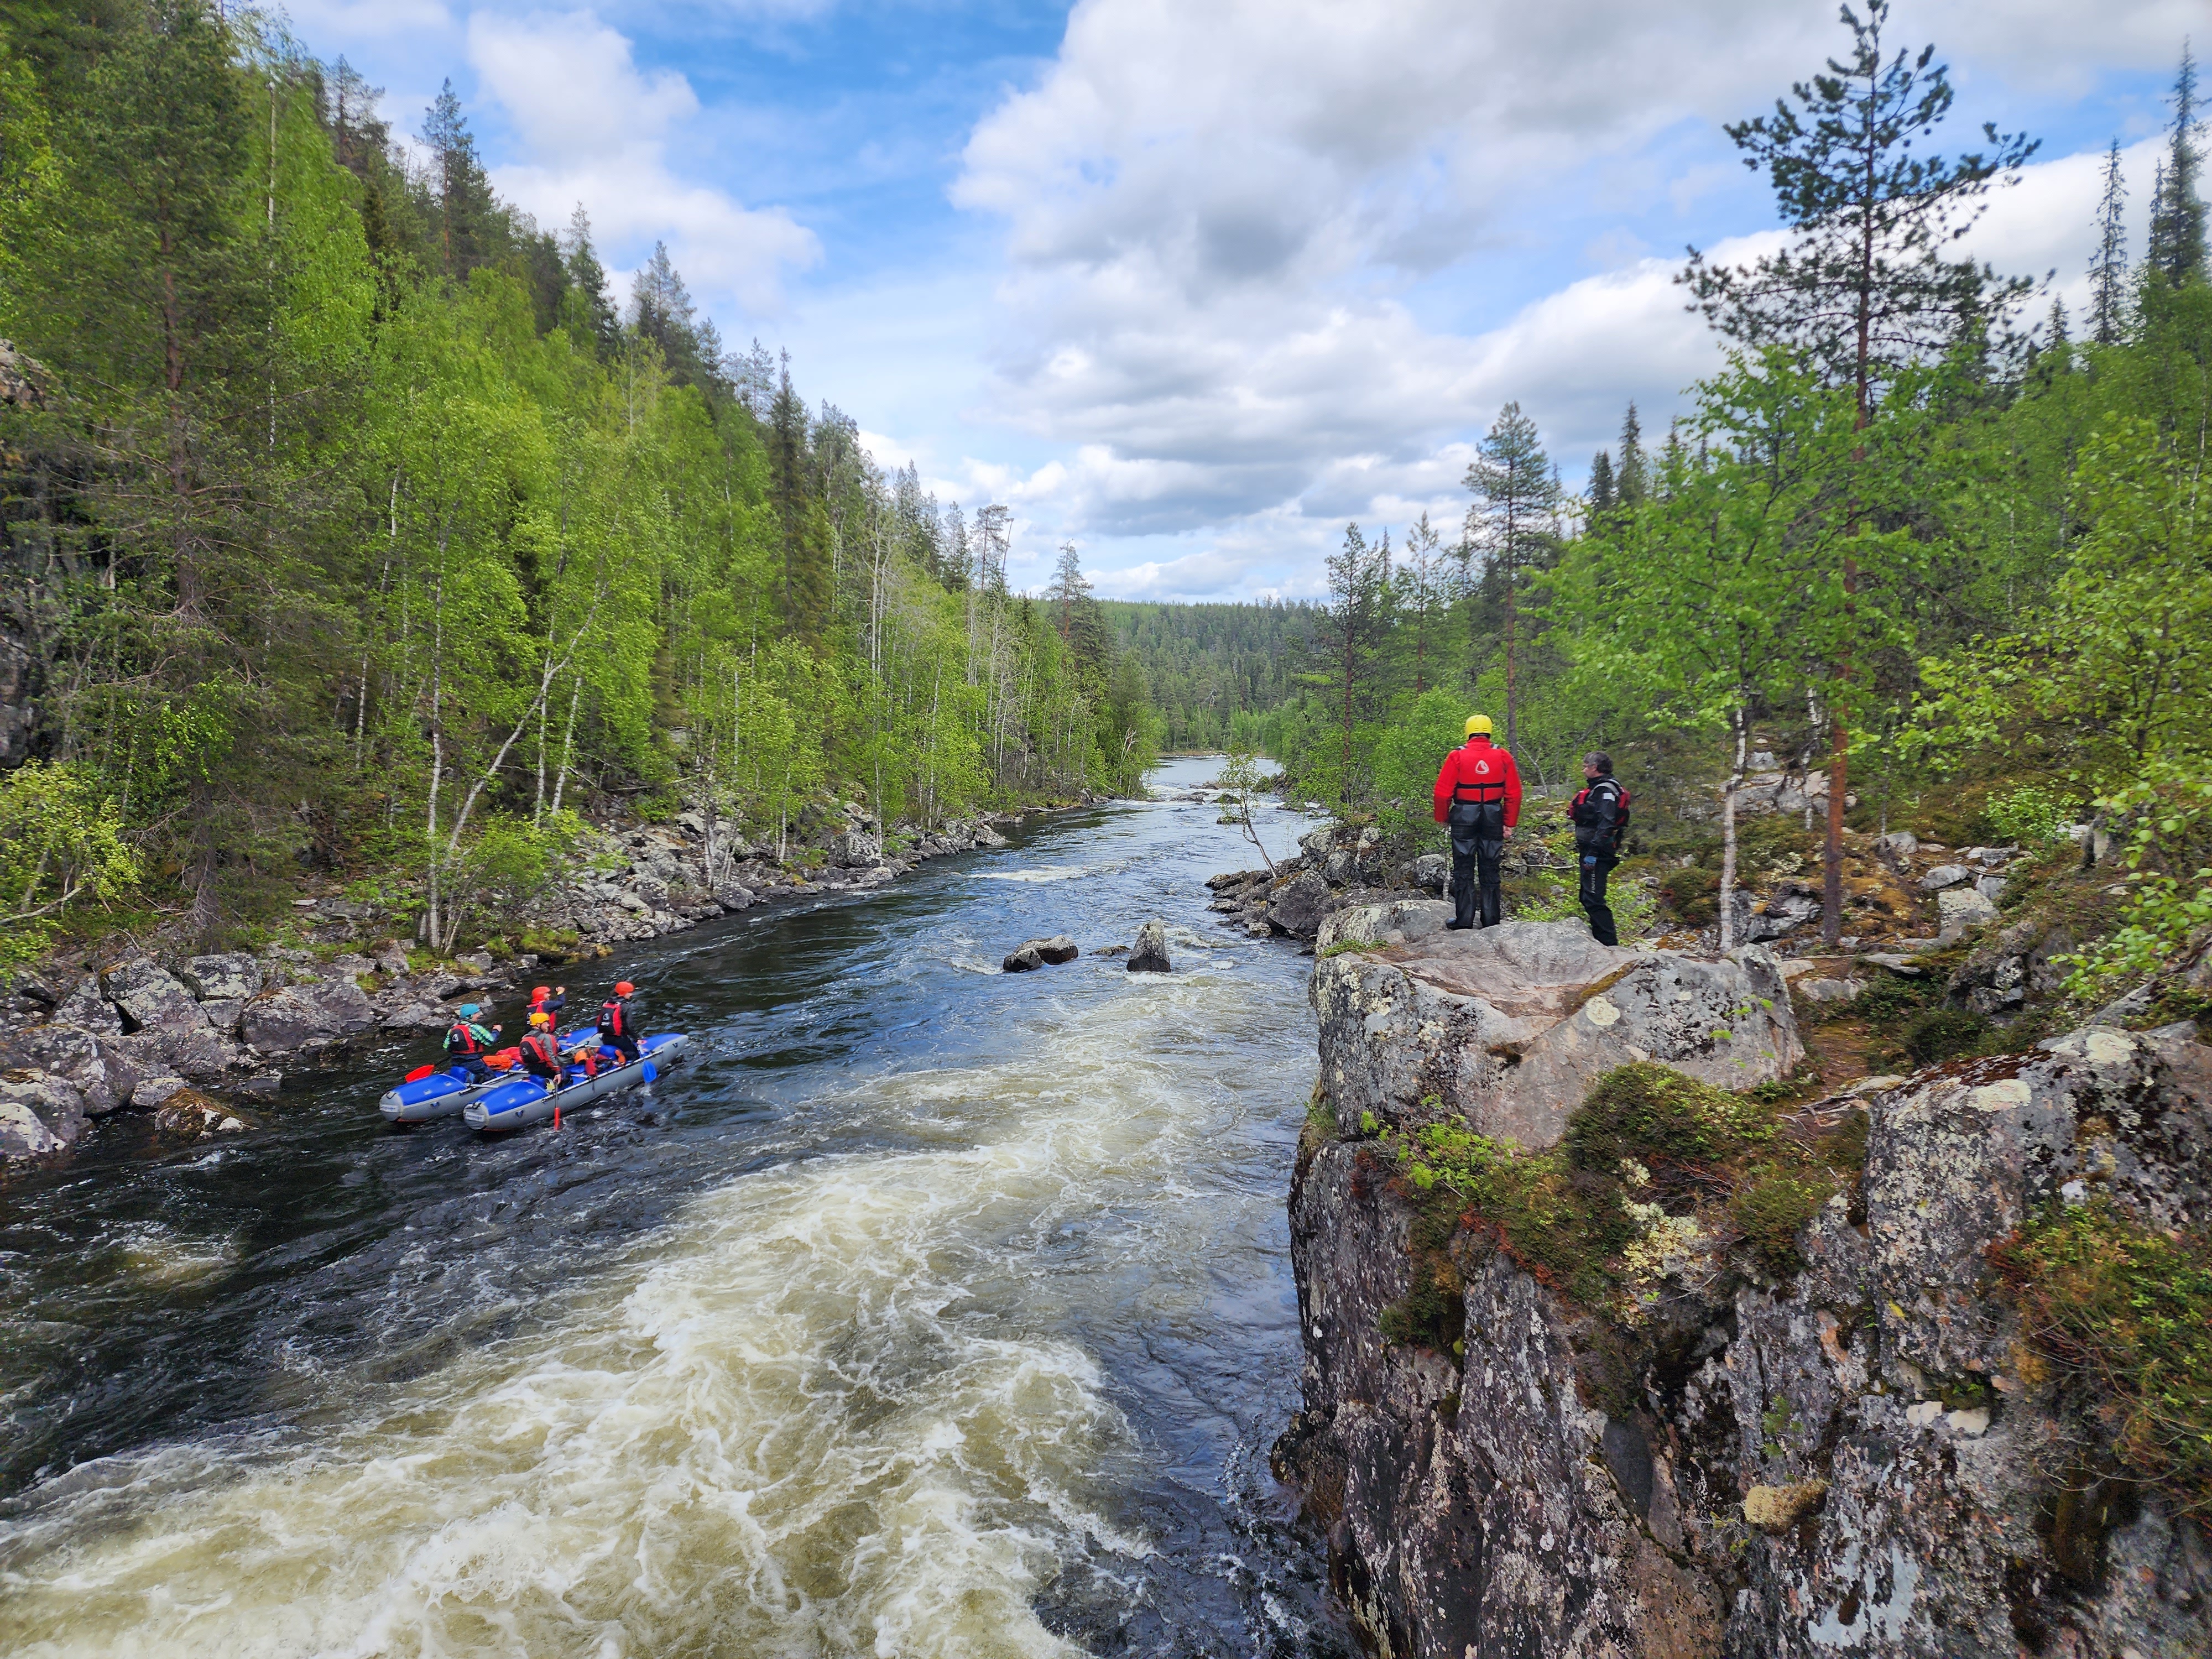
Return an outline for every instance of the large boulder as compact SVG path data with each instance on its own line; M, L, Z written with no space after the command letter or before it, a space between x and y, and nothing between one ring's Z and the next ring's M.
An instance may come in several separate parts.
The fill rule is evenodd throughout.
M1289 936L1310 939L1316 935L1323 919L1329 914L1332 891L1326 878L1318 871L1308 869L1299 872L1275 890L1268 902L1266 919L1273 930Z
M1158 919L1146 921L1139 928L1125 967L1130 973L1168 973L1173 970L1168 951L1164 926Z
M1322 1080L1347 1133L1355 1133L1365 1112L1388 1124L1460 1116L1478 1133L1536 1149L1556 1142L1569 1111L1603 1073L1633 1060L1658 1060L1724 1088L1744 1089L1787 1075L1804 1058L1779 964L1755 946L1720 960L1600 945L1579 923L1512 922L1458 933L1443 931L1441 903L1363 906L1330 921L1340 941L1377 940L1374 946L1318 955L1310 996L1319 1016Z
M376 1014L366 994L349 978L336 976L306 986L282 988L248 1006L241 1022L241 1031L247 1043L258 1053L270 1054L328 1044L367 1031L376 1024Z
M837 868L871 868L881 862L883 848L880 838L859 827L851 827L832 836L829 850L831 864Z
M128 1103L143 1072L118 1033L111 1037L58 1022L30 1027L12 1035L0 1048L0 1063L16 1067L35 1068L64 1080L78 1091L88 1115L99 1116Z
M120 1014L102 993L97 975L87 975L54 1006L52 1023L105 1036L120 1036L124 1028Z
M202 1004L216 1002L243 1003L257 995L264 986L263 963L253 955L240 952L204 955L191 957L177 976ZM404 954L399 960L400 972L404 970Z
M87 1124L82 1094L67 1080L38 1070L15 1070L0 1074L0 1158L34 1156L65 1148L80 1136Z
M179 980L147 957L136 957L106 971L101 976L102 988L107 998L119 1009L130 1030L182 1033L206 1028L208 1022L194 996Z
M154 1112L155 1127L164 1136L187 1142L201 1140L215 1135L240 1133L259 1126L228 1106L194 1089L186 1088L171 1093Z

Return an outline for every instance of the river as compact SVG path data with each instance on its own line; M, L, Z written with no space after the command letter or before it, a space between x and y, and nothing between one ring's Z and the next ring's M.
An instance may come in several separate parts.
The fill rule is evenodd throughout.
M1214 928L1203 878L1256 860L1203 805L1119 804L1036 820L1007 848L936 862L879 893L702 926L570 979L572 995L634 977L647 1027L694 1032L694 1056L651 1088L544 1129L487 1142L451 1122L390 1132L374 1110L385 1081L422 1054L396 1048L286 1094L267 1131L163 1157L117 1121L62 1169L15 1178L0 1205L0 1650L15 1656L329 1656L1341 1655L1351 1650L1327 1603L1321 1563L1267 1471L1266 1448L1295 1407L1300 1358L1284 1200L1316 1061L1304 957ZM1169 921L1176 972L1139 976L1095 954L1155 915ZM1079 962L1024 976L994 971L1022 938L1065 930L1085 948ZM1270 847L1287 850L1305 821L1268 807ZM1170 763L1156 781L1196 782L1218 763Z

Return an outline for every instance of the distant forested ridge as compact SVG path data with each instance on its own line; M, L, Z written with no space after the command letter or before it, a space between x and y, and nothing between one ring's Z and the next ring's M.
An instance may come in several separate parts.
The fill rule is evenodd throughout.
M1160 720L1164 747L1178 751L1224 750L1234 744L1272 754L1280 737L1266 721L1291 695L1314 641L1320 611L1312 605L1273 600L1251 604L1106 601L1102 605L1118 647L1140 662Z
M802 400L786 360L726 349L660 248L617 303L584 215L549 230L496 198L450 84L422 118L416 165L376 114L379 92L268 26L198 0L118 0L96 7L21 4L0 25L0 950L19 960L95 904L112 919L181 912L208 938L280 902L281 878L302 867L408 884L426 940L448 946L470 894L523 879L556 850L575 808L623 801L650 812L704 801L768 835L825 790L865 799L886 823L1136 785L1157 741L1139 678L1106 631L1008 592L1009 510L942 503L865 454L850 416Z

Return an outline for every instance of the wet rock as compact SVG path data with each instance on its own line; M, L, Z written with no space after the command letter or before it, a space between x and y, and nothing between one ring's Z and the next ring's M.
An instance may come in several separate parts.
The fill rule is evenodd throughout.
M1462 933L1441 932L1442 905L1423 901L1419 912L1439 929L1374 953L1358 951L1317 957L1310 997L1319 1016L1322 1081L1343 1124L1356 1126L1368 1111L1382 1122L1407 1124L1437 1114L1463 1118L1478 1133L1538 1148L1556 1141L1568 1111L1605 1071L1632 1060L1659 1060L1723 1087L1745 1088L1788 1074L1803 1057L1779 967L1767 952L1752 946L1717 963L1674 953L1609 949L1577 924L1516 922ZM1362 928L1380 938L1390 927L1364 919L1337 922L1342 939Z
M1010 973L1033 970L1046 964L1059 964L1075 960L1079 952L1075 943L1065 934L1027 940L1006 957L1002 964L1003 971Z
M1139 928L1126 963L1126 970L1132 973L1168 973L1173 970L1168 951L1164 924L1157 920L1146 921Z
M174 1139L190 1142L244 1131L259 1126L227 1105L196 1090L188 1088L172 1093L154 1113L155 1126L161 1134Z
M0 1073L0 1158L35 1156L66 1148L81 1135L88 1121L82 1093L68 1080L36 1069Z
M738 913L750 907L757 902L756 895L748 888L734 883L730 883L716 890L714 896L716 902L726 913Z
M258 994L264 984L263 964L258 957L247 953L223 953L192 957L178 976L191 994L204 1004L215 1001L245 1002ZM400 960L400 972L404 970L404 954Z

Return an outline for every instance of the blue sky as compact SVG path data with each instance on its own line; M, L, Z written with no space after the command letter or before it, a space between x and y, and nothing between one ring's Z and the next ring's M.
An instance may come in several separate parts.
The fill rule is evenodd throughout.
M633 270L661 237L727 339L789 349L801 389L850 413L887 465L913 459L942 498L1014 507L1016 583L1041 582L1058 541L1074 538L1103 593L1182 598L1310 594L1346 518L1398 532L1420 511L1455 526L1468 451L1509 398L1532 412L1571 483L1634 398L1659 428L1713 349L1668 281L1685 244L1747 252L1774 224L1764 183L1740 166L1719 123L1758 112L1846 41L1828 0L1589 0L1546 9L1486 0L1086 0L1073 8L992 0L652 0L553 9L444 0L296 0L291 20L310 51L352 59L404 131L450 74L502 191L555 225L583 202L612 270ZM2172 65L2200 1L1898 0L1890 43L1936 42L1960 91L1952 145L1972 144L1984 118L2043 138L2043 154L1975 234L1986 257L2078 293L2104 145L2125 144L2138 228Z

